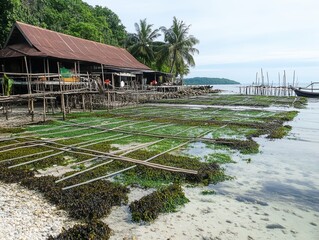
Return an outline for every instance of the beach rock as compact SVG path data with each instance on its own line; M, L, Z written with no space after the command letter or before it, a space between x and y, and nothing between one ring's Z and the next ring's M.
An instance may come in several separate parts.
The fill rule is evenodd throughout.
M284 229L286 228L279 224L268 224L266 227L266 228L271 229Z
M235 199L240 202L246 202L251 203L258 204L262 206L268 206L268 203L255 199L251 197L245 196L237 196Z

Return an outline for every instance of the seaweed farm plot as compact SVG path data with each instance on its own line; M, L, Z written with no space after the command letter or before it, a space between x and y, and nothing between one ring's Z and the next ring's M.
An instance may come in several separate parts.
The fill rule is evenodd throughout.
M232 106L241 106L264 107L277 106L282 107L293 106L297 108L301 108L305 106L307 102L305 98L300 98L295 101L295 97L258 96L251 95L249 96L237 95L232 94L230 95L226 95L207 94L209 95L198 96L180 99L164 99L153 101L153 103L181 104L200 105L209 105Z
M17 168L43 171L60 166L65 166L70 173L64 173L63 182L65 177L79 179L79 184L86 184L93 181L115 176L123 183L156 186L169 182L173 174L164 172L176 172L177 177L182 173L182 178L186 181L193 178L185 175L196 175L201 167L209 162L204 162L195 155L182 156L183 149L193 148L199 143L203 143L211 149L218 149L215 156L223 156L220 151L238 151L244 154L258 152L258 144L251 138L265 134L269 137L281 137L289 131L289 127L282 126L284 122L292 120L297 113L296 111L270 111L254 109L247 109L237 110L218 108L208 108L153 106L147 106L131 107L113 110L109 112L98 112L90 115L86 113L73 114L70 120L63 122L57 121L42 125L29 126L26 131L15 135L5 141L1 141L1 148L3 153L0 158L0 163L5 164L12 168ZM162 179L154 178L144 173L145 167L149 172L158 171L164 171ZM126 176L132 177L132 171L140 177L135 182ZM172 164L174 158L180 158L184 160ZM252 99L241 97L244 103ZM189 162L193 162L194 168L189 168Z
M110 214L112 206L128 205L129 187L156 188L163 197L159 196L157 201L167 201L159 204L150 218L147 214L147 207L154 194L130 206L135 221L153 221L158 215L164 205L165 212L176 211L177 205L182 205L188 202L182 191L181 185L201 186L218 183L233 178L226 175L221 164L233 163L232 155L236 154L245 158L245 154L254 154L260 150L253 137L264 136L271 138L281 138L291 129L284 123L296 117L297 111L272 111L264 109L229 109L209 107L146 105L139 106L89 113L72 113L68 121L51 121L46 124L27 126L23 132L17 132L8 137L0 139L0 168L1 172L0 181L8 183L19 183L27 188L38 191L50 202L67 211L70 217L86 221L97 220ZM166 187L174 183L177 200L168 196ZM241 97L244 103L252 100L249 98ZM176 205L169 205L176 200Z

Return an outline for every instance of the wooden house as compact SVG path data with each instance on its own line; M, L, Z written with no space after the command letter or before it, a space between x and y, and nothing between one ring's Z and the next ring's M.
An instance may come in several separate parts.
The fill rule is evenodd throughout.
M103 85L108 84L112 88L120 87L120 82L125 81L127 87L145 83L144 73L150 78L153 74L156 79L156 73L148 67L137 60L125 49L88 40L49 30L20 22L16 22L13 27L3 48L0 52L0 70L1 74L7 74L10 78L14 79L14 93L20 93L35 92L40 85L57 89L62 80L64 85L80 85L91 83L95 81L95 85L100 82Z

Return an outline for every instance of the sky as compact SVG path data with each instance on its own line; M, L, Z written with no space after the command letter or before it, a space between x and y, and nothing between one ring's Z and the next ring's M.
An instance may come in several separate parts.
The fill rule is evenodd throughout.
M145 18L149 24L153 24L154 29L163 26L170 28L174 16L190 25L190 34L195 36L200 42L196 47L200 53L194 56L196 64L187 77L220 77L232 79L244 83L252 83L256 78L256 71L260 73L262 67L264 74L268 73L270 82L278 83L278 76L286 72L287 81L292 82L294 70L300 86L319 80L319 0L155 0L136 0L132 1L126 0L84 0L91 5L98 5L107 7L117 14L128 32L135 32L134 24Z

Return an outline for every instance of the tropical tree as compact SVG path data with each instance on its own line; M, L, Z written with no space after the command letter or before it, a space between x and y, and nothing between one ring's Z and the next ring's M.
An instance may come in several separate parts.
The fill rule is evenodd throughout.
M199 43L199 40L192 35L189 35L190 25L186 25L183 21L179 21L175 16L173 19L173 24L168 30L165 26L160 28L164 34L164 38L165 44L162 45L161 49L158 54L158 60L160 64L165 63L169 65L169 72L175 74L175 76L182 76L188 73L189 67L194 67L195 63L193 55L200 52L194 46Z
M142 19L144 20L140 20L139 24L135 22L135 25L136 33L132 33L128 34L128 37L126 42L126 46L129 52L140 61L145 64L151 67L154 63L155 57L155 44L156 46L155 39L160 36L159 29L155 29L155 30L152 29L153 25L147 23L146 19Z
M43 27L52 30L104 43L119 46L126 39L127 33L124 26L117 15L108 8L97 6L93 7L81 0L4 0L0 0L0 48L3 46L13 24L16 20L37 26Z

